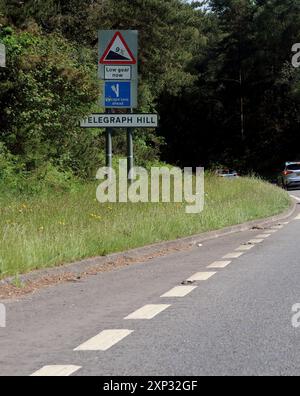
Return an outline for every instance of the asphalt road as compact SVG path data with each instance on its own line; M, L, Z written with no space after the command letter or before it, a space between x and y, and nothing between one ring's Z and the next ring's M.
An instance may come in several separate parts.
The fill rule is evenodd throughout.
M205 242L202 246L110 272L100 274L75 283L67 283L45 289L19 301L5 302L7 313L7 328L0 328L0 375L72 375L77 376L98 375L198 375L300 375L300 328L292 327L292 307L300 301L300 223L299 210L288 223L265 230L252 230ZM194 283L180 284L196 274ZM294 191L293 195L300 197L300 192Z

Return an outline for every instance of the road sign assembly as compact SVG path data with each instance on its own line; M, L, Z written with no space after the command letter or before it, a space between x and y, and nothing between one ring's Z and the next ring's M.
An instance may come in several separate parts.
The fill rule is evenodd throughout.
M83 128L106 128L106 167L112 168L112 128L127 128L127 141L128 177L132 178L130 170L133 168L133 128L156 128L158 125L158 114L133 114L133 109L138 107L138 31L134 30L105 30L98 32L99 43L98 50L98 76L103 82L103 92L102 105L106 110L106 114L92 114L81 121L80 126ZM120 111L128 109L126 114Z

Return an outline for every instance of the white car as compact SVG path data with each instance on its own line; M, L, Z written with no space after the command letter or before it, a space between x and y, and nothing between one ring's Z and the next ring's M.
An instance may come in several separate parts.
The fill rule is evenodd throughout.
M228 169L220 169L216 171L217 176L225 178L234 179L234 178L238 178L239 176L238 172L234 170Z
M281 172L278 178L278 185L288 190L288 189L293 188L299 188L300 186L300 162L286 162L284 170Z

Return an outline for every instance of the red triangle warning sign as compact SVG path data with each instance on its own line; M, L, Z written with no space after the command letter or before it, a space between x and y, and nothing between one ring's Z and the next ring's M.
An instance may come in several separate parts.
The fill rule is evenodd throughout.
M120 32L116 32L100 60L99 64L107 64L111 65L116 64L136 64L136 60L131 51L125 40Z

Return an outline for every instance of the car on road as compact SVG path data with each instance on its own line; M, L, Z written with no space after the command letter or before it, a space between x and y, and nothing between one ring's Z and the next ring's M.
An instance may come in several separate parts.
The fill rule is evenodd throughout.
M300 161L298 162L287 162L286 161L284 170L279 174L278 181L278 185L288 190L293 187L296 188L296 187L300 188Z
M227 178L231 179L238 178L239 176L238 172L234 170L224 168L226 169L220 169L216 170L216 175L223 178Z

